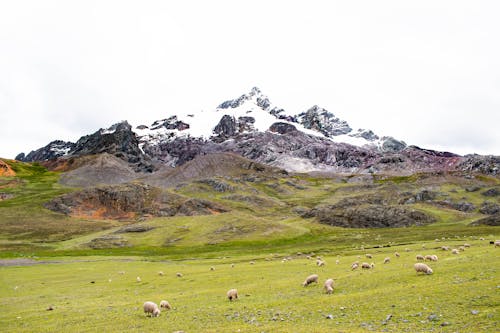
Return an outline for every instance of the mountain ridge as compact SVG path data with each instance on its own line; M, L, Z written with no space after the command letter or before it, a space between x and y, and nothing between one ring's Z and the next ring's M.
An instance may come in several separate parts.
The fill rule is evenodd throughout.
M125 161L137 172L154 172L164 166L177 167L201 155L217 153L234 153L258 162L295 172L310 172L317 171L351 173L372 173L389 172L406 174L420 171L479 170L489 173L497 174L499 167L498 159L493 156L480 158L475 155L462 156L448 152L439 152L414 146L389 136L380 136L368 129L352 130L348 123L327 110L316 105L296 115L287 114L285 110L276 106L255 86L249 93L220 103L213 111L188 114L176 114L156 121L149 125L140 125L133 127L126 121L119 122L106 129L100 129L92 134L84 136L75 143L58 140L28 154L20 153L15 159L27 162L94 154L108 153ZM474 164L485 164L490 166L474 166Z

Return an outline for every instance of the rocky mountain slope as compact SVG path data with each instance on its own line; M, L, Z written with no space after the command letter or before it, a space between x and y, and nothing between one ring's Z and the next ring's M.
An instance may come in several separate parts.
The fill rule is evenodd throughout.
M81 138L75 143L58 140L26 155L22 153L15 158L22 161L48 161L56 159L107 153L120 159L136 172L151 173L166 167L178 167L198 156L219 153L233 153L261 163L295 172L376 173L409 174L420 172L456 171L477 172L496 175L499 171L500 157L471 155L463 157L452 153L422 149L391 137L378 135L369 130L353 131L349 124L332 113L316 105L296 115L291 115L271 102L258 88L253 88L249 93L222 103L213 110L187 114L175 114L147 125L132 126L125 121Z

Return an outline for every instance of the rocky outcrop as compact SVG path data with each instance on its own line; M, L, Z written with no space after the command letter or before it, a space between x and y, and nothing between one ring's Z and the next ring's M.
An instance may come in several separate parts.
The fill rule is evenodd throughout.
M190 125L182 121L178 120L177 116L173 116L166 119L155 121L151 126L151 130L156 130L162 128L162 127L169 130L175 130L182 131L190 128ZM148 127L146 125L143 129Z
M45 208L72 216L96 219L122 219L131 220L146 216L204 215L208 214L225 212L227 210L221 206L206 200L189 198L163 191L157 188L143 184L125 184L119 185L97 187L75 192L58 197L45 204Z
M283 134L292 133L297 131L296 127L290 124L281 122L277 122L275 123L274 123L270 126L269 131L274 133Z
M74 149L75 145L74 143L60 140L56 140L51 142L47 145L43 147L36 150L32 151L27 155L23 153L18 154L15 159L21 161L26 162L43 161L50 160L67 155Z
M494 214L496 215L489 216L478 220L471 223L471 225L475 226L480 225L499 226L500 226L500 214Z
M363 205L348 207L339 207L333 206L317 208L310 212L309 215L315 216L320 223L335 226L353 228L370 228L393 227L403 227L428 224L434 221L432 217L421 211L401 206L393 205Z
M77 141L74 147L70 152L70 155L89 155L105 153L111 154L127 162L137 171L151 172L155 169L149 158L139 148L139 141L128 122L124 121L116 124L107 129L102 129L90 135L84 136Z
M496 175L500 174L500 156L495 156L467 155L464 159L458 166L458 170L459 170L471 173L479 173L492 175Z
M327 137L331 137L346 134L352 131L350 127L347 122L336 117L325 109L315 105L309 109L305 112L299 114L296 118L299 123L302 124L305 128L317 131L323 134Z
M16 175L16 172L5 162L1 160L0 161L0 177L12 177Z
M496 203L492 202L483 202L479 210L482 214L492 215L496 214L500 214L500 205Z

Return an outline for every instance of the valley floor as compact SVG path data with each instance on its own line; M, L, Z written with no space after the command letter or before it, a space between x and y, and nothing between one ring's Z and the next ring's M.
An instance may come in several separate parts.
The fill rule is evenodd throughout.
M493 332L499 330L500 308L498 269L500 263L498 249L489 243L492 235L484 235L485 241L478 236L458 235L452 238L414 242L398 246L337 251L334 244L312 253L301 253L302 247L289 248L287 253L257 253L250 250L236 254L222 251L215 257L170 258L166 256L104 256L33 258L16 259L15 265L9 265L11 259L4 259L0 265L0 321L5 332L60 332L70 330L76 332L142 332L146 331L167 332L393 332ZM417 254L438 254L439 261L427 263L435 270L433 275L416 275L413 265ZM168 300L174 309L162 312L159 318L147 318L141 309L144 301L155 301L158 305L161 300ZM355 261L375 263L374 270L351 270L351 264ZM321 284L328 278L333 278L335 282L334 294L326 295ZM441 250L441 245L457 248L465 243L472 245L457 255ZM319 283L303 288L302 283L309 274L319 274ZM232 288L238 288L239 300L229 302L225 293ZM317 255L327 262L322 268L316 265ZM383 264L384 257L390 257L390 263ZM393 255L397 251L400 257Z

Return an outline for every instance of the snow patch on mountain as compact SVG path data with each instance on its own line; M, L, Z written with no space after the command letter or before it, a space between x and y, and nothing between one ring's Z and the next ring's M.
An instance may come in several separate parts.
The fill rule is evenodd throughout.
M338 143L346 143L360 147L367 147L382 150L397 150L406 147L405 143L389 137L379 137L370 130L360 129L354 132L346 121L339 118L327 110L316 105L297 115L289 115L282 109L272 104L268 97L261 92L259 88L254 87L248 94L244 94L235 99L225 101L213 110L187 114L178 114L165 119L155 121L149 126L143 125L137 126L134 130L139 139L139 146L142 151L145 145L152 147L178 139L184 139L195 138L205 140L215 140L219 142L230 139L235 135L256 132L263 132L270 131L271 126L276 123L282 123L289 128L293 127L297 130L309 135L326 139ZM105 131L113 131L112 127ZM273 134L281 132L273 130ZM387 145L387 140L391 142Z

